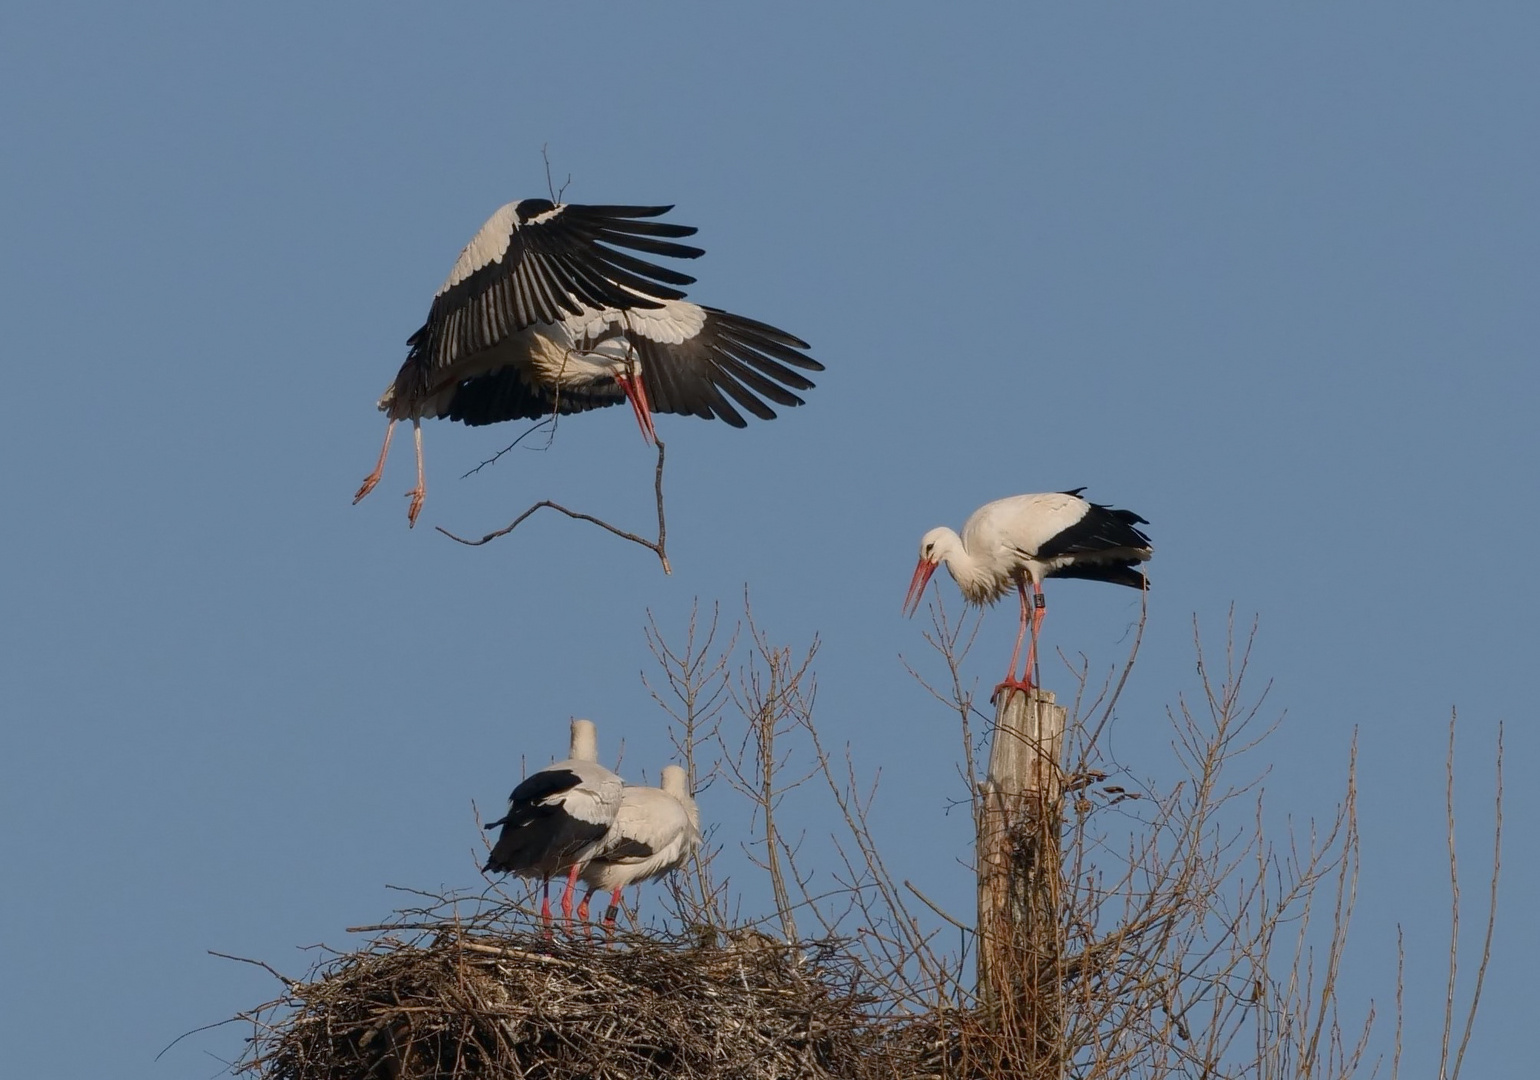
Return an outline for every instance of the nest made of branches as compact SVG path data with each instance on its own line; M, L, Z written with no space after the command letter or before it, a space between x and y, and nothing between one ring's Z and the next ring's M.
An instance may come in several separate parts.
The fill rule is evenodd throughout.
M719 935L711 931L692 939L628 933L613 938L548 935L536 924L467 927L448 922L418 925L409 940L396 928L358 951L337 955L301 981L289 981L284 996L241 1016L256 1029L237 1071L270 1080L446 1080L464 1077L591 1078L873 1078L917 1075L919 1047L903 1035L906 1025L884 1017L835 949L822 959L805 947L783 945L761 934Z

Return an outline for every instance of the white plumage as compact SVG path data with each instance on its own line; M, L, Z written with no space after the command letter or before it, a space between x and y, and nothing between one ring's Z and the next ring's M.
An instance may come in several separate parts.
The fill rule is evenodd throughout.
M420 420L441 416L473 426L577 412L629 401L645 438L654 442L653 411L717 418L737 428L747 425L739 409L765 420L776 416L769 403L790 407L803 403L795 392L814 386L800 371L822 370L822 365L806 354L807 343L770 325L686 301L680 288L696 279L623 251L690 260L705 252L674 241L697 232L693 227L653 221L672 207L558 205L543 199L527 199L500 207L467 244L432 302L426 323L408 340L409 355L377 403L390 419L379 460L354 497L357 503L379 482L396 420L413 420L418 477L407 516L414 524L425 494Z
M566 871L569 877L561 902L564 917L570 921L576 878L604 843L621 804L624 785L620 777L598 764L595 726L588 720L576 719L572 721L569 757L527 777L510 793L507 815L484 828L502 828L483 870L542 879L542 917L550 923L549 884L551 877Z
M985 504L968 517L961 535L946 527L931 529L921 540L919 558L903 607L911 614L917 609L931 575L943 561L968 602L976 605L993 604L1014 587L1021 599L1021 623L1006 680L996 687L1029 690L1035 665L1038 633L1046 609L1040 584L1048 577L1079 577L1145 589L1149 583L1134 566L1151 558L1150 540L1137 526L1147 521L1133 512L1087 502L1078 488L1065 492L1018 495ZM1016 662L1030 623L1031 642L1022 679L1015 679Z
M701 841L699 811L688 789L688 776L682 767L671 765L663 768L659 787L625 786L621 803L603 846L582 871L581 879L590 888L579 909L579 918L586 918L589 900L596 890L611 891L611 899L604 923L612 926L618 913L623 888L659 877L683 865L697 849Z

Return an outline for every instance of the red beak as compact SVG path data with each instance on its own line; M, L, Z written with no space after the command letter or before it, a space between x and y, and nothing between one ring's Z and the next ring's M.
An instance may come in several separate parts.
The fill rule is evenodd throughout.
M917 611L929 580L937 567L937 563L929 562L922 558L918 562L904 601L903 612L910 617Z
M615 379L625 394L632 408L646 443L650 446L656 442L656 435L651 416L650 403L640 374L634 377L616 375Z

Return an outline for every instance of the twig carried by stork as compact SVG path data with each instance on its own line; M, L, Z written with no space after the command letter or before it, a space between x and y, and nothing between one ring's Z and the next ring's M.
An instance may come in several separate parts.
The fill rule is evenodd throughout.
M532 505L520 514L509 524L475 539L460 536L440 526L436 527L438 531L456 542L469 546L480 546L510 533L541 508L551 508L573 519L590 522L621 538L651 550L659 559L664 573L668 575L673 572L666 548L667 530L663 491L663 481L665 457L665 443L661 440L656 440L657 462L655 470L655 493L658 523L658 535L656 541L649 540L637 534L624 530L595 516L570 509L551 500L542 500Z

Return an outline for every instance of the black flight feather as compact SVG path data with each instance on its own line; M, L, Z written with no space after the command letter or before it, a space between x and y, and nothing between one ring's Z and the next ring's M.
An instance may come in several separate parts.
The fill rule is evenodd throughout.
M1098 553L1129 549L1141 551L1150 549L1150 538L1135 526L1149 523L1136 513L1090 502L1087 511L1079 521L1058 533L1043 544L1035 554L1038 559L1047 560L1066 555L1094 555ZM1054 576L1066 576L1062 570Z

